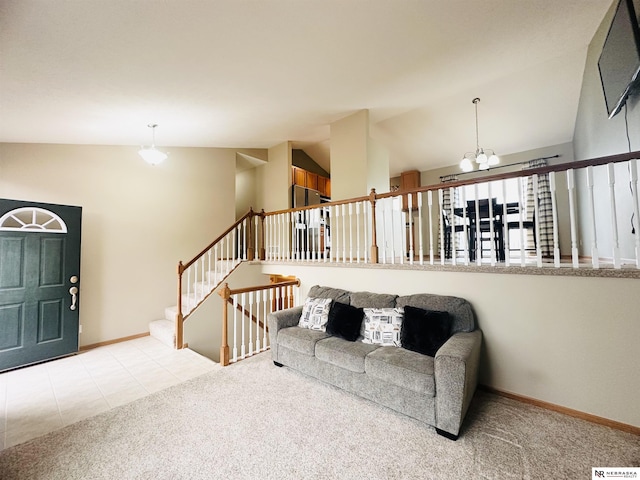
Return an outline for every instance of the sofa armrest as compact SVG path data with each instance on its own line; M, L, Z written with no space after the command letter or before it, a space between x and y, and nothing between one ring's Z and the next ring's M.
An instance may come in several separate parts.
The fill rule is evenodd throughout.
M458 435L461 425L477 386L482 334L479 329L472 332L462 332L454 334L436 353L434 364L436 392L436 412L436 428L450 434L454 437Z
M267 317L270 345L273 361L279 362L278 351L278 333L281 329L298 325L300 317L302 313L302 306L301 306L291 308L270 313Z

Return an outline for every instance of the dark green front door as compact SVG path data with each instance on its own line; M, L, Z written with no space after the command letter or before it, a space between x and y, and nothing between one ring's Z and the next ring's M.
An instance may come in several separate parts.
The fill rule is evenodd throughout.
M81 207L66 206L0 199L0 371L74 353L78 351L80 267Z

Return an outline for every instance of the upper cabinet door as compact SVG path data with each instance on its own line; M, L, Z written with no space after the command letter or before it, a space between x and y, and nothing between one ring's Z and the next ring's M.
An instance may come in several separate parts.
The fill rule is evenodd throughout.
M318 190L318 175L314 173L306 171L306 187L314 190Z
M304 187L306 187L306 171L300 168L296 167L292 167L293 175L293 183L294 185L298 185Z

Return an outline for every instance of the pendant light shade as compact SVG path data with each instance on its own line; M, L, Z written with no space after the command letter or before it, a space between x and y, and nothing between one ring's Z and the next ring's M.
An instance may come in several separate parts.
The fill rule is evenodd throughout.
M152 145L149 147L143 147L137 152L145 161L151 165L158 165L168 157L167 153L162 152L155 147L155 128L159 125L155 124L149 124L148 127L152 129Z

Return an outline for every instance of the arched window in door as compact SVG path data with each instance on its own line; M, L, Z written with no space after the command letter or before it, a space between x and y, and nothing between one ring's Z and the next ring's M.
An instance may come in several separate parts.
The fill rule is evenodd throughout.
M65 223L59 216L52 212L42 208L36 207L21 207L5 213L0 219L0 231L30 231L44 233L67 233L67 227Z

